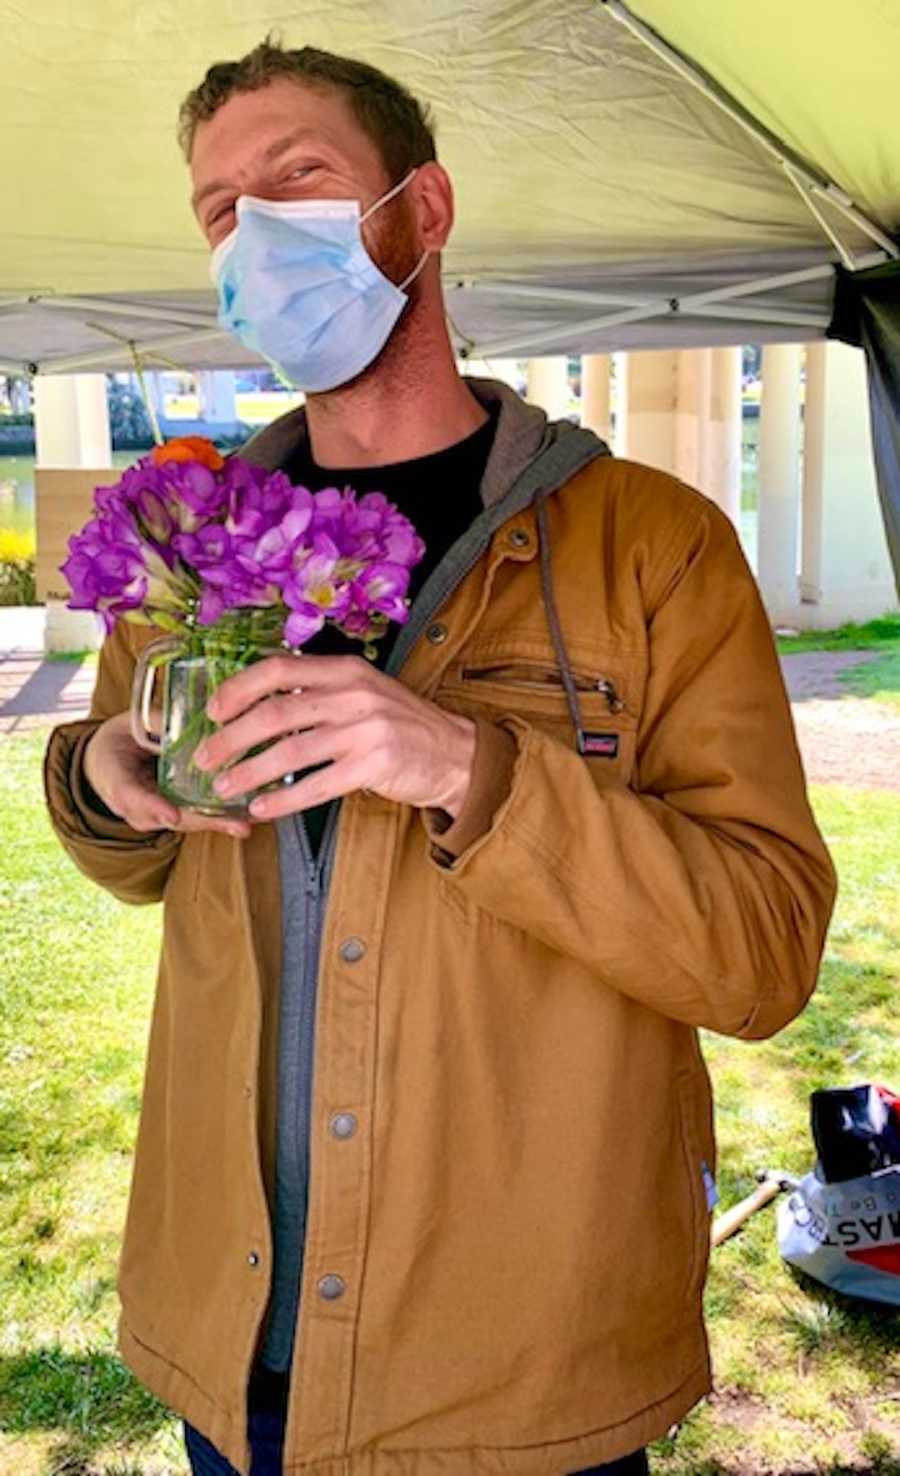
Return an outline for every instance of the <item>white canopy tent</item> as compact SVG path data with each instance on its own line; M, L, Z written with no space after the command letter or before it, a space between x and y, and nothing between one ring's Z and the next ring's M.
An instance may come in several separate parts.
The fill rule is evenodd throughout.
M894 78L900 49L900 0L858 0L852 11L836 0L757 0L752 7L730 0L517 0L424 0L414 8L391 1L275 4L270 0L170 4L104 0L80 7L42 0L28 13L0 0L7 85L0 97L8 209L0 242L0 372L64 373L132 367L135 349L149 366L236 367L256 360L217 326L205 245L188 210L188 179L173 136L178 103L213 61L240 56L275 27L288 45L311 44L358 56L397 76L434 107L440 155L455 180L459 220L445 259L449 309L462 353L477 357L812 339L823 335L831 315L835 262L854 268L899 255L893 238L900 228L900 138L893 113Z

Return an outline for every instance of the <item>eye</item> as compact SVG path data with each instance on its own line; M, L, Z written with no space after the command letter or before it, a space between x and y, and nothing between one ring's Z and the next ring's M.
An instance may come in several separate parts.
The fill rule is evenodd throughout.
M302 165L298 165L291 169L285 177L286 181L307 175L324 167L317 162L313 162Z
M208 218L207 225L211 226L228 214L232 212L234 207L233 202L229 202L224 205L216 209Z

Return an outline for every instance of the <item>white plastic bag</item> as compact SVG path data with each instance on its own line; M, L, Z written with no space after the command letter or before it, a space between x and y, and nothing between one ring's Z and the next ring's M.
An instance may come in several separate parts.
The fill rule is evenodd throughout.
M778 1236L781 1255L786 1261L826 1285L845 1294L900 1306L900 1165L893 1165L862 1177L828 1184L812 1173L805 1176L794 1191L778 1206Z

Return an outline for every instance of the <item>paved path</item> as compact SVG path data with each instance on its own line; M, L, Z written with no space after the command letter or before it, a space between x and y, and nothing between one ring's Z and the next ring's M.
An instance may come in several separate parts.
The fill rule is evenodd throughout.
M808 779L816 783L838 783L859 788L887 788L900 790L900 711L888 705L853 696L839 678L839 672L877 660L878 651L797 653L782 657L782 667L789 693L799 742Z
M44 609L36 607L31 609L0 608L0 736L44 730L58 723L83 717L88 710L97 667L91 663L45 661L43 651Z
M781 658L808 779L820 783L841 783L860 788L900 788L900 710L851 696L839 678L840 671L875 660L877 652L803 652ZM0 736L35 731L86 715L96 671L95 664L49 662L43 659L44 609L0 609Z
M857 651L818 651L791 654L781 657L782 668L792 703L831 698L847 699L848 689L840 679L839 673L848 669L869 664L880 654L872 650Z

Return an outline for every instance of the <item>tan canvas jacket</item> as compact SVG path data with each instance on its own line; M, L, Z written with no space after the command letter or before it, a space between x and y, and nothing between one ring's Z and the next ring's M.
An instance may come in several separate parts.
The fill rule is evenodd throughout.
M478 397L502 399L498 455L521 456L499 488L496 457L482 489L498 516L485 548L410 644L398 676L409 688L478 721L476 772L464 813L442 834L441 819L358 792L343 802L319 975L308 1230L284 1454L286 1476L556 1476L618 1457L659 1436L711 1387L701 1305L710 1230L702 1167L715 1171L710 1085L698 1044L698 1026L751 1040L781 1029L812 992L835 889L832 868L810 813L788 706L766 617L728 519L707 500L663 473L593 453L556 485L565 457L540 414L485 384ZM245 1389L267 1303L270 1270L281 904L274 828L260 824L245 844L219 834L143 836L93 813L83 791L81 752L99 721L126 708L140 630L122 625L104 646L91 719L55 730L45 766L51 817L63 844L85 874L130 903L164 902L164 940L120 1272L120 1352L138 1377L249 1476ZM547 604L549 592L593 751L578 753ZM275 461L303 430L293 416L259 454ZM360 1129L344 1140L330 1130L333 1114L353 1112ZM322 1277L341 1276L343 1297L322 1296Z

